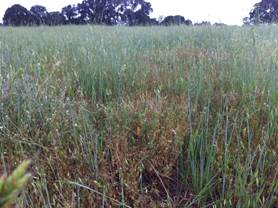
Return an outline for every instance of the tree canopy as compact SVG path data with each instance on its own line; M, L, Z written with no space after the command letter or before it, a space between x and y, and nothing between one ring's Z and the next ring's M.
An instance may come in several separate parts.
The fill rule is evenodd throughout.
M190 20L184 20L186 19L182 16L178 15L174 16L167 16L161 23L161 24L166 26L173 25L179 25L183 24L188 25L192 25L192 21Z
M59 12L47 12L46 8L42 6L38 5L32 6L30 10L30 11L24 7L18 4L16 4L11 7L7 9L4 15L3 20L3 24L5 25L18 26L24 26L43 25L41 24L50 25L60 25L64 24L65 20L65 17Z
M31 13L34 14L39 22L39 24L46 24L47 20L49 16L49 12L48 14L46 7L38 5L34 5L36 6L32 6L30 10Z
M249 17L244 18L243 22L245 23L243 24L266 24L277 23L278 21L278 0L263 0L260 2L255 4L252 10L250 11L249 16Z
M17 26L26 25L37 24L38 22L36 15L35 15L22 6L18 4L16 4L6 10L3 20L4 25L8 25Z
M83 0L82 2L76 5L69 5L64 7L61 12L48 12L44 6L36 5L31 7L30 11L18 4L14 5L6 10L5 14L3 19L4 25L20 26L35 25L39 25L43 24L48 25L71 24L95 24L114 25L118 24L137 25L153 24L156 23L154 20L149 17L150 13L153 11L150 3L143 0Z
M156 19L150 17L151 12L153 11L151 3L144 0L82 0L81 2L75 5L68 5L63 7L61 11L51 12L47 11L46 7L39 5L35 5L31 7L30 11L19 4L16 4L6 10L3 20L4 25L19 26L46 25L55 25L78 24L76 25L85 24L115 25L120 24L132 26L141 25L159 25L159 23ZM192 20L186 20L183 16L177 15L175 16L167 16L160 24L163 25L192 25Z

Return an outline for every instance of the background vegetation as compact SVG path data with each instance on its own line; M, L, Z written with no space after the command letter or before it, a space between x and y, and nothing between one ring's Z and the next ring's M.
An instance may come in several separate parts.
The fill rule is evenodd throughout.
M278 65L277 61L278 49L278 28L274 26L246 27L107 27L71 26L73 27L0 28L0 155L1 159L0 173L9 172L24 159L32 159L31 171L33 179L16 204L22 207L278 207L278 185L278 109Z
M108 25L110 26L115 25L138 26L153 26L161 25L165 26L178 25L185 25L189 26L193 24L191 20L179 15L155 18L151 18L150 15L153 11L151 3L144 0L80 0L80 3L68 5L62 8L61 11L48 12L45 6L35 5L30 8L30 11L26 8L18 4L13 5L6 9L3 19L3 26L36 26L45 25L49 26L66 25ZM278 0L262 0L255 4L247 17L243 18L243 25L249 25L272 24L278 22ZM212 24L208 21L203 21L194 23L195 26L209 26ZM214 26L224 26L224 23L214 23Z

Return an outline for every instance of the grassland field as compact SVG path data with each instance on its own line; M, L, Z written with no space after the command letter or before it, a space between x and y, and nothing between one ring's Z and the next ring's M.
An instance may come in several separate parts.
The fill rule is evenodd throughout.
M60 27L17 28L0 28L0 173L10 172L24 160L31 159L32 163L29 171L34 176L16 202L19 208L47 208L72 207L81 208L131 207L135 208L176 207L197 207L278 208L278 26L237 27L226 26L216 27L130 27L66 26Z

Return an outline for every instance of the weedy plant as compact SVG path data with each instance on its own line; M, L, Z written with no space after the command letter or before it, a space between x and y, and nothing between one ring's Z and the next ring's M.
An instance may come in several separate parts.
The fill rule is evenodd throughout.
M30 164L30 161L25 161L19 166L15 169L11 175L7 176L5 175L1 176L0 181L0 207L4 208L9 206L16 198L21 190L24 188L31 176L30 174L26 173L27 170Z
M0 151L4 156L7 164L13 164L23 157L33 158L34 180L28 185L18 203L22 207L179 207L257 207L272 208L278 206L278 61L278 26L238 27L132 27L66 26L64 27L0 28Z

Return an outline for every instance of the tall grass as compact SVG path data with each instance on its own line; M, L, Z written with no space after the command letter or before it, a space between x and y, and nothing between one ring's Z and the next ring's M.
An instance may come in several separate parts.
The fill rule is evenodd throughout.
M30 157L33 162L34 179L24 192L22 200L18 202L20 207L217 207L278 207L278 145L277 141L278 99L277 26L241 27L86 27L72 27L1 28L0 33L0 152L7 167L0 167L0 171L13 168L14 163Z

